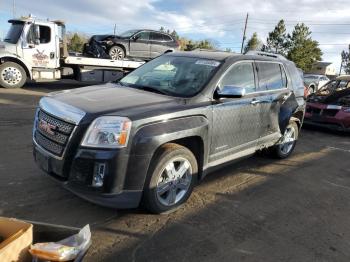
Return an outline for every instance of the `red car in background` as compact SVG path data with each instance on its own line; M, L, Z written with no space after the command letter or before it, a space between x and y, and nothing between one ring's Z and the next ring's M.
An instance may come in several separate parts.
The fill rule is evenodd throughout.
M330 81L325 85L317 92L308 96L306 106L305 119L304 123L313 125L326 127L334 130L350 132L350 75L338 76L335 80Z

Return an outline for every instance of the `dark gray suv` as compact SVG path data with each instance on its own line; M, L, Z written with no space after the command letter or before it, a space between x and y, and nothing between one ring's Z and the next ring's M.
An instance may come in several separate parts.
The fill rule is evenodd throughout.
M115 84L111 83L55 93L41 99L35 118L33 136L35 161L46 172L61 181L66 188L83 198L98 204L115 208L135 208L142 202L151 212L160 213L177 207L188 199L196 183L203 178L214 166L264 150L268 150L279 158L286 158L291 154L295 146L303 120L305 107L303 81L294 63L280 57L264 53L252 53L245 55L220 52L197 51L168 53L152 60L130 73Z
M125 58L125 57L146 59L151 59L156 57L162 54L173 51L178 50L179 46L178 42L172 35L162 32L150 30L129 30L117 36L112 35L108 36L104 36L102 41L105 45L108 53L111 58L115 60L120 60Z

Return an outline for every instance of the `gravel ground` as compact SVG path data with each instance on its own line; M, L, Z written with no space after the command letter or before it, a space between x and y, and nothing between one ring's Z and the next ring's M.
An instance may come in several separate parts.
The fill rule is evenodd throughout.
M48 92L82 86L74 82L54 82L50 83L28 84L24 89L14 90L0 89L0 135L1 141L0 164L0 216L14 217L24 219L80 227L89 223L93 232L93 244L84 261L304 261L350 261L350 136L343 134L308 128L303 129L294 154L287 160L278 161L261 156L257 156L224 166L208 175L194 191L187 204L171 214L163 215L151 215L141 210L116 210L103 208L83 201L65 190L36 167L32 158L31 128L35 107L40 97Z

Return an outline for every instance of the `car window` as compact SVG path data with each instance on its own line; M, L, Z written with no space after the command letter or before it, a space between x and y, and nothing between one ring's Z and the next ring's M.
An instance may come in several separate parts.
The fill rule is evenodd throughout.
M41 26L40 24L39 28L40 32L40 43L49 43L51 40L51 31L50 27L46 26Z
M151 34L151 40L156 41L160 41L158 42L164 41L163 36L164 35L159 33L153 32Z
M173 41L171 37L167 35L163 34L163 37L164 41L170 42Z
M281 64L280 66L281 73L282 79L282 81L283 87L287 87L288 86L288 82L287 78L286 73L283 66Z
M41 44L49 43L51 40L51 31L50 27L46 26L41 26L40 24L39 29L40 33L40 37L39 40ZM30 43L34 43L35 38L34 29L34 25L32 25L29 30L27 36L27 42Z
M254 72L253 63L249 62L242 62L244 63L240 63L233 65L225 75L221 81L219 85L219 88L223 88L225 86L232 86L246 88L246 93L251 93L256 91L255 84Z
M281 68L279 64L278 63L264 62L257 62L258 80L259 83L258 88L259 91L272 90L280 89L285 87L285 84L283 79L282 78Z
M150 36L150 33L145 31L138 33L137 36L137 40L149 40Z

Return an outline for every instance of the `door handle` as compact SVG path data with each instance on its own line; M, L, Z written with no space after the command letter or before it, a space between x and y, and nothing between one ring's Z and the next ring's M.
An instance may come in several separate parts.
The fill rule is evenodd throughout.
M259 100L254 99L250 102L252 105L256 105L262 102L263 101Z

